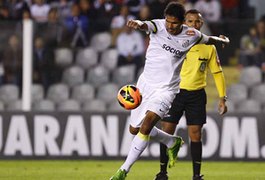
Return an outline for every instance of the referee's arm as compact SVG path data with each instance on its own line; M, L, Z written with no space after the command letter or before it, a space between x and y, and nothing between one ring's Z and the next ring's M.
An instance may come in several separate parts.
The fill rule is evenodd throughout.
M219 114L221 115L226 113L227 111L227 107L225 101L226 103L226 88L224 75L222 71L220 71L216 73L213 73L213 75L215 82L216 86L220 99L218 107Z

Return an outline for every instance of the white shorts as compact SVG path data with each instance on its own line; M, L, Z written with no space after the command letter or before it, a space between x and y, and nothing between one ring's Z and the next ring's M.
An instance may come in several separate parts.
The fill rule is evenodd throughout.
M171 90L168 89L170 88L160 88L147 84L142 76L141 75L136 85L139 89L142 96L142 101L140 105L135 109L131 111L130 121L130 125L133 127L138 128L140 127L147 111L151 111L157 114L162 119L164 116L169 110L174 99L176 94L176 89L175 91Z

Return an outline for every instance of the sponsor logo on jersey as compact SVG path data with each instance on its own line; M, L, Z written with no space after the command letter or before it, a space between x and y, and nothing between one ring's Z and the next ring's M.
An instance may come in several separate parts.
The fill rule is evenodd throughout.
M164 110L163 109L159 109L160 112L164 113Z
M161 102L160 106L159 111L163 113L167 112L169 109L169 107L166 103L162 102Z
M189 45L189 40L185 40L182 45L182 47L187 48Z
M188 30L187 29L186 34L190 36L194 36L195 35L195 31L193 30Z
M169 46L170 45L164 44L163 44L162 48L166 50L167 51L168 51L173 54L175 55L173 56L179 58L183 56L185 52L178 50Z
M201 63L200 68L199 68L201 72L204 72L207 66L206 62L204 61L202 62Z

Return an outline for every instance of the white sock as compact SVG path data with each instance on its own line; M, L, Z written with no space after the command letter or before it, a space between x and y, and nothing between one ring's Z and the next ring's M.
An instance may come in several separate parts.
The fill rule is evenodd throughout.
M150 133L150 139L151 137L153 141L154 140L160 142L164 144L168 147L172 147L173 143L174 145L175 140L175 136L169 134L161 130L156 127L153 127L153 128Z
M131 167L134 163L140 156L145 149L149 143L149 137L150 136L144 135L139 132L134 138L131 144L130 150L127 157L125 162L124 163L121 167L120 169L124 169L128 173Z

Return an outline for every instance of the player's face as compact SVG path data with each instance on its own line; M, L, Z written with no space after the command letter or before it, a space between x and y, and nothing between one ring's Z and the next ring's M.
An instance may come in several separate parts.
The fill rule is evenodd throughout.
M166 23L166 29L168 32L169 33L173 35L177 35L181 30L181 29L183 22L181 21L177 18L173 16L167 16L165 17Z
M190 27L192 27L198 30L200 30L201 26L202 28L203 22L201 15L199 14L188 13L185 17L185 24Z

